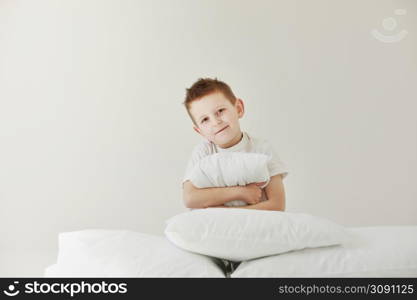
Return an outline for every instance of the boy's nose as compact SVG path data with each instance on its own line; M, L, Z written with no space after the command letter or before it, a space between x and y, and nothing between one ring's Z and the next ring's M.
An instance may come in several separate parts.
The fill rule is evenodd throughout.
M214 120L215 120L215 124L219 124L223 122L222 121L220 117L215 117Z

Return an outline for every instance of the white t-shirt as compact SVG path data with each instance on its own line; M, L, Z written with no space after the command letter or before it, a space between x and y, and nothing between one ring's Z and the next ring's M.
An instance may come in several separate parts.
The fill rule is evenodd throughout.
M261 139L249 136L250 135L243 131L243 136L239 143L231 147L224 149L205 139L200 144L196 145L189 160L184 177L181 184L183 186L184 181L190 180L190 175L195 164L204 157L215 153L226 152L239 152L260 153L270 155L272 157L269 161L268 166L269 172L271 177L281 173L283 180L288 174L288 169L285 163L282 162L268 141L264 139Z

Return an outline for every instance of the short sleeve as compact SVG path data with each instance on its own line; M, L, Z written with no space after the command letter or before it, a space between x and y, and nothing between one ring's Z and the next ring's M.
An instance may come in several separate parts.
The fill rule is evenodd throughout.
M289 172L287 164L282 161L275 150L269 142L265 141L264 150L266 154L270 155L271 158L268 163L268 168L271 177L276 175L281 174L283 179L287 176Z
M208 151L207 146L204 142L204 144L197 145L193 150L190 158L187 164L187 165L183 179L181 183L181 187L183 187L183 183L188 180L190 180L192 171L197 162L203 158L204 157L210 154L209 149Z

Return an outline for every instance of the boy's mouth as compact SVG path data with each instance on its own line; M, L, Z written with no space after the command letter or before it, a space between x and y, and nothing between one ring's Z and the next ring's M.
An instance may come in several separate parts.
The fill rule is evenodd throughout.
M228 127L230 126L227 126L217 132L216 134L217 134L224 130Z

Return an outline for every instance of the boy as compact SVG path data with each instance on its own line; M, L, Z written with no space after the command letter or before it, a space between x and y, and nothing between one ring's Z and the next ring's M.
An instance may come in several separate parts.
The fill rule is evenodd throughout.
M239 206L239 208L285 211L285 193L282 180L287 176L288 172L286 165L281 161L267 141L255 138L240 129L239 119L244 116L244 104L242 100L235 97L230 87L225 83L216 79L201 78L186 91L185 107L194 125L193 129L206 139L194 148L183 181L183 200L186 206L191 209L213 207L226 207L224 203L233 200L242 200L246 202L247 206ZM273 156L268 165L271 177L269 184L261 190L263 183L252 183L245 186L200 188L196 188L188 178L195 163L205 156L226 151L263 153Z

